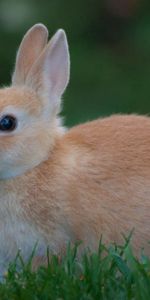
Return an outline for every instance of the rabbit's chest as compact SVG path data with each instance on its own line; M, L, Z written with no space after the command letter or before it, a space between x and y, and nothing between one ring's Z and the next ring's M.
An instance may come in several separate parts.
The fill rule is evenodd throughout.
M35 246L37 243L36 250L36 254L40 256L43 256L46 252L46 248L44 240L36 229L25 221L21 220L21 217L17 215L10 213L10 212L7 206L7 209L0 209L0 274L2 275L3 272L7 269L9 262L13 260L16 256L20 249L22 257L26 260L29 258L32 253Z

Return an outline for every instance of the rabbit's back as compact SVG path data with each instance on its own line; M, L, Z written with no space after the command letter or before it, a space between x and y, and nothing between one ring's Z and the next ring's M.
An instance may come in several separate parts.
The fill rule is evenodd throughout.
M94 243L102 233L107 241L114 240L118 241L121 232L128 233L135 227L135 239L134 243L135 247L141 247L146 241L150 240L150 233L149 229L150 223L150 119L147 117L132 115L129 116L119 115L98 120L74 127L65 134L62 139L62 147L58 156L62 158L60 163L63 180L63 186L65 186L67 191L66 195L70 208L68 218L73 225L77 237L86 239L88 245ZM61 187L61 179L59 185Z

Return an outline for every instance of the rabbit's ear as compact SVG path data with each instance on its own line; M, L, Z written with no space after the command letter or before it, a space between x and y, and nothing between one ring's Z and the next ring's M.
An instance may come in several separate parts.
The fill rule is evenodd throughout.
M16 85L20 85L24 84L25 81L28 73L32 66L38 58L40 55L43 49L46 45L47 44L48 32L47 28L42 24L36 24L28 31L27 32L24 37L19 48L16 59L16 63L14 73L12 77L12 84Z
M59 109L60 103L60 99L67 85L69 80L70 64L68 45L66 36L65 32L61 29L59 29L49 42L39 58L35 63L29 73L27 77L26 85L32 88L36 92L41 95L39 97L46 99L47 103L45 104L48 109L48 103L51 110L55 109Z

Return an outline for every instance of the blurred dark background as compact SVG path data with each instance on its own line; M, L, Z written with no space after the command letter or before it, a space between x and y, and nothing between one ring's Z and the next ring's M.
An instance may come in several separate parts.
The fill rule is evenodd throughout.
M119 112L126 113L136 112L149 114L150 110L150 1L138 0L78 0L74 1L58 0L45 0L41 1L31 0L0 0L0 37L1 41L0 54L0 82L1 86L9 84L11 79L11 74L14 64L16 52L23 35L32 25L38 22L44 23L48 28L50 32L50 36L59 28L63 28L66 30L70 46L71 60L71 78L69 86L64 96L64 108L62 114L65 115L65 124L69 126L99 117Z

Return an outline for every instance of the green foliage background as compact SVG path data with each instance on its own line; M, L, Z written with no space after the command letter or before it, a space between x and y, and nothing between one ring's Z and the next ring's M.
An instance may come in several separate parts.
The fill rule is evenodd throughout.
M69 0L45 0L41 1L31 0L0 0L0 37L1 41L0 54L0 82L1 86L6 85L10 82L16 51L23 35L29 27L38 22L44 23L48 28L50 32L50 36L59 28L63 28L66 30L70 46L71 60L71 78L69 86L64 96L63 115L65 115L65 125L70 126L75 124L102 116L120 112L125 113L150 113L150 1L135 0L136 5L131 13L125 13L121 15L112 10L108 10L108 3L114 1L102 0Z

